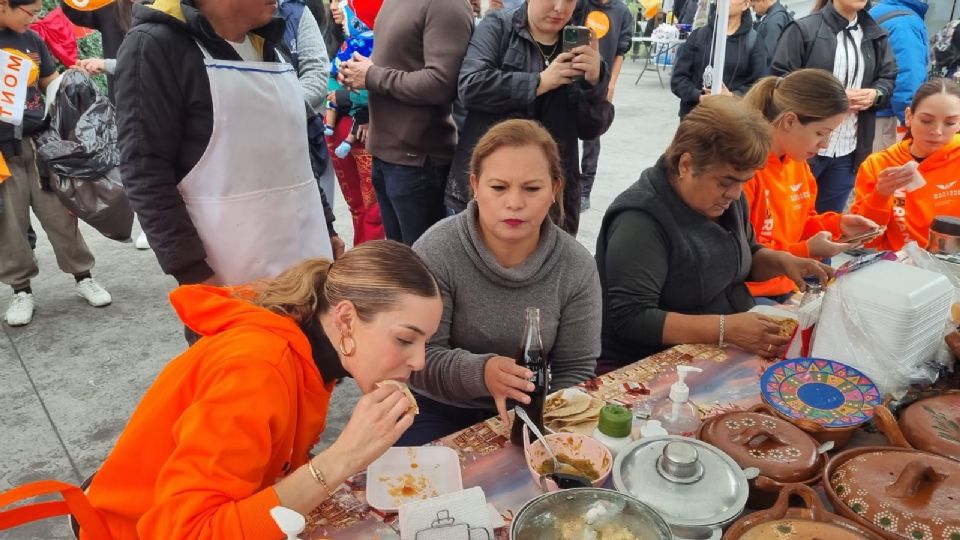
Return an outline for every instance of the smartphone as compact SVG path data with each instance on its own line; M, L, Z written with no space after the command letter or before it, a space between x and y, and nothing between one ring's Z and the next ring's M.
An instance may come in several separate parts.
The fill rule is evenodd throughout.
M841 237L838 241L840 243L856 243L854 244L863 243L874 239L885 233L885 227L881 227L849 238L845 237Z
M563 41L562 46L562 52L568 52L575 48L590 44L591 40L591 30L584 26L567 26L563 28L562 37ZM581 75L573 78L574 81L580 81L585 78Z

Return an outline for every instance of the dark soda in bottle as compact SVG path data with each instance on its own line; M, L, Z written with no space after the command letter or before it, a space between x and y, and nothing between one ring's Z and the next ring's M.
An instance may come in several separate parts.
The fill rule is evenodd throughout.
M534 390L528 394L532 401L528 404L515 403L515 405L524 409L530 418L543 433L544 427L543 415L544 406L549 389L549 363L544 353L541 335L540 314L539 308L528 307L526 310L525 323L519 352L516 359L518 364L534 373L530 380L535 386ZM518 447L522 447L524 422L515 417L511 433L511 442Z

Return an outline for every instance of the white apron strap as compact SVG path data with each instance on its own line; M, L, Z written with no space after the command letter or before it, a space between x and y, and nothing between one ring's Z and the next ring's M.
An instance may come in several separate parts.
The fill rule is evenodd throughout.
M214 60L208 49L201 44L200 41L195 39L195 42L203 55L205 60ZM281 52L279 48L275 48L275 52L277 59L278 63L289 65L289 63Z

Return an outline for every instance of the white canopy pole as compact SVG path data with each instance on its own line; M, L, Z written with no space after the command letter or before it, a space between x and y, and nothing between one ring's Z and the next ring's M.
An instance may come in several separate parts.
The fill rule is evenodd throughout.
M730 8L730 0L717 0L717 5L715 25L715 32L714 55L712 61L712 86L711 91L712 95L719 95L722 91L724 66L725 62L725 52L727 40L727 24Z

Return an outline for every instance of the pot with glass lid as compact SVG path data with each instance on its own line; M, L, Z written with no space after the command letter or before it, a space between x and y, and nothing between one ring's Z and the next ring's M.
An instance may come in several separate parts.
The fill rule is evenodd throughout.
M518 511L511 524L510 540L559 540L595 538L617 540L673 540L670 529L664 520L649 506L629 495L612 490L592 488L576 488L546 493L528 502Z

